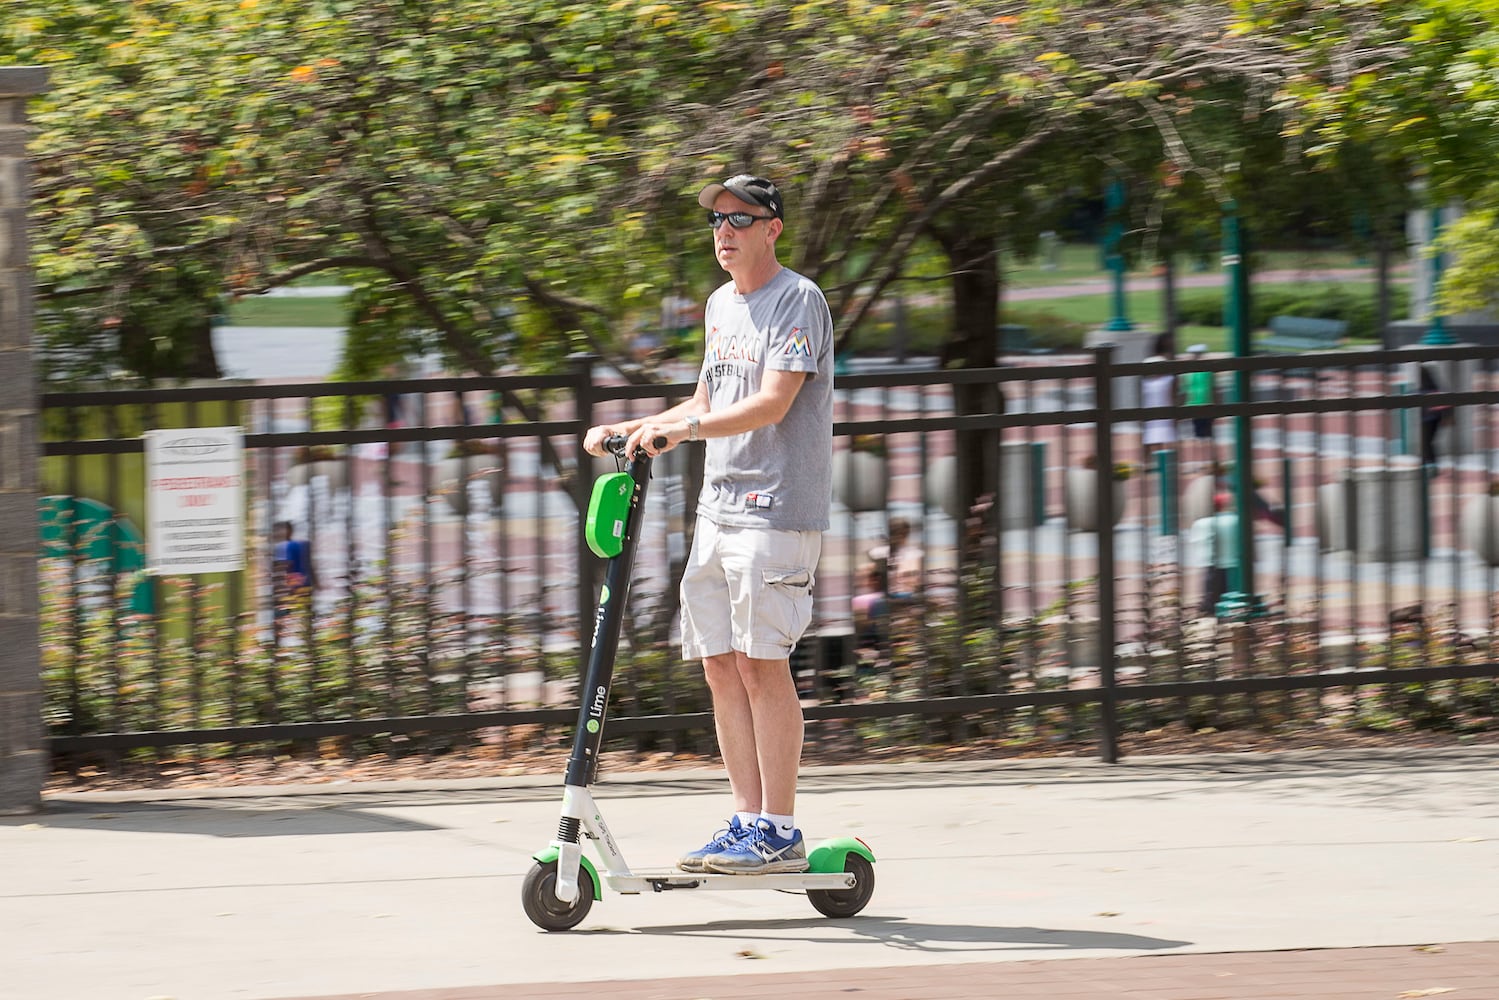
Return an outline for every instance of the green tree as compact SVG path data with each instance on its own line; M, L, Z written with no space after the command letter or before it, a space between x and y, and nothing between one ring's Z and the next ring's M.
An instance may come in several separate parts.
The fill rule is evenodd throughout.
M588 346L627 310L646 303L653 273L671 273L643 206L631 204L630 180L648 167L650 133L663 125L645 112L677 50L704 61L726 56L700 41L716 38L713 15L701 14L696 44L676 49L669 17L649 21L646 4L514 4L497 20L492 4L473 2L359 4L250 0L242 3L36 4L5 25L6 58L51 64L58 87L37 108L38 267L44 302L43 329L83 345L121 336L119 355L145 376L215 374L210 351L184 352L173 337L181 326L136 322L132 307L172 299L195 316L199 342L224 296L253 294L326 270L354 277L356 340L390 343L377 330L401 326L407 348L434 339L458 365L492 371L500 337L519 328L518 360L554 358ZM128 345L126 334L147 329L154 343L173 347L154 356ZM514 298L530 307L514 325L507 318ZM619 43L632 37L650 40L654 50Z
M1385 0L1379 3L1311 5L1276 0L1242 4L1248 25L1278 31L1305 64L1305 71L1289 79L1280 96L1293 125L1288 129L1315 156L1340 159L1349 172L1373 166L1379 183L1360 187L1369 200L1394 210L1462 203L1469 211L1464 220L1448 232L1442 244L1456 259L1443 277L1443 308L1457 310L1490 306L1499 290L1499 263L1491 249L1492 222L1499 216L1499 189L1489 183L1499 138L1499 9L1494 0Z
M798 264L833 290L841 341L850 341L877 298L904 275L913 250L922 241L935 242L947 259L954 327L943 360L953 366L986 367L994 364L1002 253L1028 251L1049 222L1036 191L1100 190L1104 173L1122 168L1138 177L1153 177L1159 164L1170 159L1178 170L1228 170L1213 161L1213 150L1193 148L1200 130L1186 127L1204 117L1263 112L1262 103L1297 65L1269 33L1244 33L1232 8L1222 4L1183 4L1068 2L883 8L880 18L861 17L841 28L860 40L835 50L851 81L825 86L803 131L818 144L807 167L813 232L823 235L801 248ZM993 480L996 448L983 434L960 440L965 496L975 499ZM1001 403L993 386L966 387L957 401L961 413L991 412ZM1221 128L1212 134L1226 145L1234 139Z
M363 4L345 0L261 0L91 5L40 0L4 27L4 56L53 65L59 89L39 107L39 259L47 329L82 342L117 333L155 346L119 352L142 374L212 373L206 325L226 296L254 294L326 270L352 281L350 372L376 373L396 354L436 345L459 367L490 372L499 362L539 366L581 349L618 357L632 323L649 322L662 295L676 290L697 299L716 277L690 194L706 180L749 167L785 180L792 204L791 261L830 289L843 346L851 345L874 303L907 274L914 249L936 246L946 258L954 314L950 364L992 365L1002 254L1027 252L1059 192L1096 189L1099 175L1125 161L1152 180L1163 161L1222 170L1188 125L1211 115L1224 123L1263 106L1302 66L1269 26L1248 31L1232 3L1058 2L901 5L822 0L764 10L736 3L515 2L501 19L480 0ZM166 328L136 304L180 301L180 319ZM1217 143L1232 146L1233 126L1221 124Z

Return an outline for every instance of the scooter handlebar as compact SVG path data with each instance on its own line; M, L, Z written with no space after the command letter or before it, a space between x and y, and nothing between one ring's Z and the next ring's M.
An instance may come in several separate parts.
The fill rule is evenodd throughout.
M624 449L628 439L625 435L610 435L604 439L603 445L606 450L618 456L623 456ZM653 446L659 450L666 447L668 440L664 435L655 437L652 442Z

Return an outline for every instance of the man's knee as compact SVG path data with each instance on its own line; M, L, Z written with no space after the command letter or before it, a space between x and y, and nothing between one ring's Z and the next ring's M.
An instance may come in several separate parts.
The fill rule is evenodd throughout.
M706 657L702 660L705 678L711 689L721 690L726 686L742 686L736 653L729 653L720 655Z
M766 659L741 656L738 662L738 669L743 685L752 697L763 691L778 691L784 687L790 676L789 659Z

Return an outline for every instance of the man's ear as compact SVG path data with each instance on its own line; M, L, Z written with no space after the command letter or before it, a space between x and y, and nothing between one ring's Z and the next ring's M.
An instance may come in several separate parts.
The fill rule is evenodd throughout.
M770 234L770 237L772 241L778 238L784 228L784 224L782 220L778 218L772 218L767 225L767 230Z

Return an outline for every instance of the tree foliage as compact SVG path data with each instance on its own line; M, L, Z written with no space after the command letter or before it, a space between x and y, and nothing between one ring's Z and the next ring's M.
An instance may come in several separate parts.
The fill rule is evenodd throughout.
M1499 291L1499 259L1492 250L1493 219L1499 214L1499 190L1488 182L1499 143L1499 4L1491 0L1379 0L1364 3L1318 5L1272 0L1243 4L1249 30L1276 30L1303 57L1306 69L1288 80L1282 94L1284 106L1295 111L1290 133L1315 156L1339 160L1357 182L1373 176L1377 184L1361 183L1352 189L1366 201L1431 208L1460 202L1473 210L1442 239L1443 249L1454 254L1457 263L1445 273L1442 298L1448 311L1490 305Z
M789 5L631 0L515 0L502 11L481 0L240 0L144 0L133 5L30 0L0 26L0 58L51 65L56 89L37 105L37 252L43 333L146 376L215 374L208 325L226 301L327 272L350 282L350 373L374 375L396 356L436 345L459 368L544 367L580 349L617 357L633 325L653 322L663 295L700 299L717 277L693 194L706 181L747 168L776 177L788 191L790 262L828 288L845 346L878 299L908 276L914 251L935 246L946 259L954 304L953 364L991 364L1003 252L1025 252L1059 206L1121 174L1136 184L1146 232L1167 232L1166 215L1208 228L1219 204L1302 170L1285 139L1313 147L1389 137L1328 91L1371 86L1354 67L1389 65L1400 53L1392 3L1360 18L1321 16L1319 5L1079 0L912 4L811 0ZM1463 8L1430 2L1460 22Z

